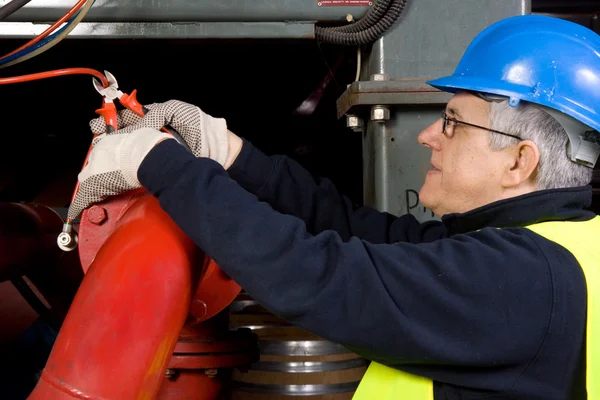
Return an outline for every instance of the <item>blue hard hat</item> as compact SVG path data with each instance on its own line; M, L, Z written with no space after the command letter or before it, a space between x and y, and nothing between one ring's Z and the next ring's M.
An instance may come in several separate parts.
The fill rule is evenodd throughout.
M441 90L454 93L459 90L467 90L509 97L510 105L515 106L522 100L557 110L600 132L600 36L584 26L557 18L534 15L524 15L505 19L495 23L483 31L472 41L452 75L427 82L432 86Z

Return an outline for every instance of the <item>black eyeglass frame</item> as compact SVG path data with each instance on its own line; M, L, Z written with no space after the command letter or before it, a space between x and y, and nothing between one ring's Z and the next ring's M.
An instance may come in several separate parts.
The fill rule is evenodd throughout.
M446 132L447 124L448 126L448 121L454 122L456 124L460 124L484 130L490 132L499 134L511 137L521 141L522 139L518 136L499 131L473 124L455 119L456 118L449 117L445 111L443 111L442 114L443 125L442 126L442 133L450 137Z

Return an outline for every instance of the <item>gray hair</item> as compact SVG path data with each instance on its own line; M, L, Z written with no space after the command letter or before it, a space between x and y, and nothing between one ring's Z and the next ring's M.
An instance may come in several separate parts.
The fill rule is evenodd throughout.
M567 155L568 136L561 124L545 111L529 103L521 102L517 107L511 107L507 101L491 101L490 114L491 129L515 135L525 140L532 140L537 146L540 153L540 158L537 170L537 186L538 190L585 186L591 182L593 169L571 161ZM489 132L490 145L493 150L500 150L517 144L519 140L503 135Z

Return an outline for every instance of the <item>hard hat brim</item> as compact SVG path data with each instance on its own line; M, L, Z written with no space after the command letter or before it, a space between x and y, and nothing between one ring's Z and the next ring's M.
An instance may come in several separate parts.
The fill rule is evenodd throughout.
M427 81L429 85L444 92L455 93L462 90L507 97L511 106L517 106L520 101L527 101L536 104L542 105L570 115L595 130L600 132L600 121L597 110L582 109L582 105L574 102L567 98L557 98L547 99L542 96L537 95L533 92L531 87L516 84L504 81L500 83L496 80L491 80L483 78L468 76L451 75L444 77Z

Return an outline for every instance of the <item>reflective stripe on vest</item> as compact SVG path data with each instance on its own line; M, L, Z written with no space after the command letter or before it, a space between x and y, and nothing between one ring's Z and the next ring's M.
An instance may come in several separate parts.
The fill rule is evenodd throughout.
M600 400L600 340L591 340L600 334L600 246L597 242L600 235L600 215L588 221L576 222L553 221L535 224L525 227L541 236L560 245L569 251L576 258L582 269L586 280L587 290L586 356L586 376L587 400ZM433 400L433 382L429 379L414 375L372 362L362 380L352 400L361 400L374 399L383 400L392 399Z

